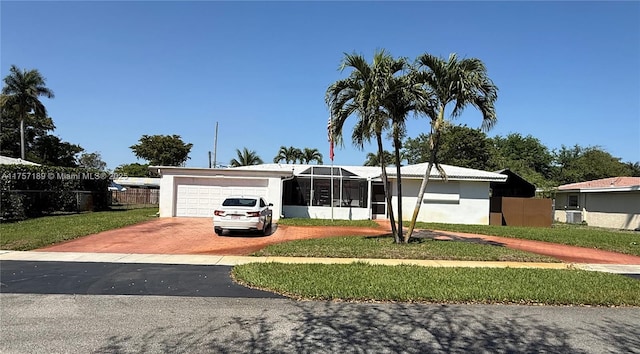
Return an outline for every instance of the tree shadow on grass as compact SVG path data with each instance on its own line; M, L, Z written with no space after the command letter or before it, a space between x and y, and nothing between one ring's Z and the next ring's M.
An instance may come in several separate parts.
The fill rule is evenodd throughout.
M506 247L504 243L488 240L478 237L463 237L452 234L428 230L415 230L412 236L409 240L409 244L417 244L429 241L448 241L472 243L486 245ZM384 234L386 235L372 236L364 236L368 239L375 239L392 238L392 234Z
M239 315L217 316L214 308L201 325L185 330L164 326L157 327L137 336L111 336L96 353L161 352L183 353L190 352L234 353L466 353L586 353L595 351L575 337L577 332L605 343L610 352L634 352L640 345L637 329L618 324L614 321L600 321L586 328L562 327L547 319L544 312L522 310L515 306L505 309L499 306L483 306L407 304L388 304L317 302L279 303L278 310L268 309L252 313L248 307Z

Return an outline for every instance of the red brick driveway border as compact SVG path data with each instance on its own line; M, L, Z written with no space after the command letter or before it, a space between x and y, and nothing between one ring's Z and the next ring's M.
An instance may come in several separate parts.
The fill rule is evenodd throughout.
M133 253L138 254L188 254L211 255L248 255L269 245L293 240L343 236L376 236L389 234L389 222L384 220L378 220L380 227L376 228L352 227L323 227L275 225L270 235L264 236L256 234L237 234L220 236L214 234L212 220L208 218L184 218L160 218L134 225L107 231L39 249L36 251L59 252ZM575 263L608 264L629 264L640 265L640 257L595 249L563 245L546 242L534 241L511 238L440 231L436 231L440 238L463 239L474 239L514 249L551 256L564 262Z

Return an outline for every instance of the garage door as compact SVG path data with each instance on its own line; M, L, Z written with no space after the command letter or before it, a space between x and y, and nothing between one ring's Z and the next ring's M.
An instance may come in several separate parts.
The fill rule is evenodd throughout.
M212 217L214 209L219 206L226 197L232 195L254 195L266 197L268 181L265 179L241 179L189 178L181 181L177 179L176 198L176 216L181 217Z

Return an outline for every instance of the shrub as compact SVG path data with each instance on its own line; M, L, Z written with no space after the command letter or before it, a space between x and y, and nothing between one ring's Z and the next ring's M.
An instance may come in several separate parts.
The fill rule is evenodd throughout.
M0 220L23 220L27 218L40 216L59 211L103 210L107 209L109 204L108 194L109 174L91 169L44 166L20 165L0 165Z

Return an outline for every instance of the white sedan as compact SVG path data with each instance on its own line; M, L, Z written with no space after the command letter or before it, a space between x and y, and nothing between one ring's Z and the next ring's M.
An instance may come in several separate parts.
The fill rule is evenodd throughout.
M225 230L256 230L265 235L270 228L272 221L272 210L269 208L274 205L270 203L267 204L262 197L254 196L232 196L225 199L219 208L214 211L213 221L215 234L222 235Z

